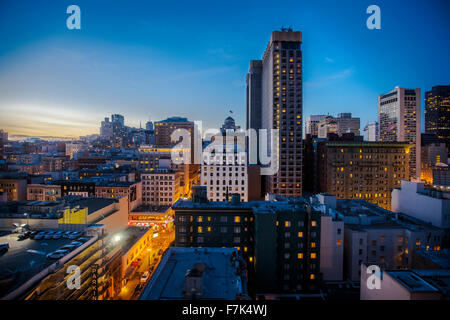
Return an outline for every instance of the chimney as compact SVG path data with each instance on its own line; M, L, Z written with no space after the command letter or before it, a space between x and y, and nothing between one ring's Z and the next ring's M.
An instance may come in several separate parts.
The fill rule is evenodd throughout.
M186 272L185 277L185 295L194 299L197 297L202 295L202 276L204 272L206 267L205 264L201 263L196 263L192 269L188 269Z

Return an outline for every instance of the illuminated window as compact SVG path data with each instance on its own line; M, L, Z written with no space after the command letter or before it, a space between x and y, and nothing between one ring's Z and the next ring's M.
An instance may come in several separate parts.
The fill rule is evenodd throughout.
M235 216L235 220L234 218L235 223L239 223L240 221L240 216Z
M311 259L316 259L317 254L315 253L311 253Z
M298 237L301 238L303 237L303 232L298 232Z
M298 255L298 259L303 259L303 253L298 253L297 257Z
M314 280L315 279L315 275L313 274L311 274L310 277L311 280Z
M285 221L285 227L290 227L291 226L291 222L289 221Z
M312 221L311 223L312 227L314 227L318 224L317 223L316 221Z

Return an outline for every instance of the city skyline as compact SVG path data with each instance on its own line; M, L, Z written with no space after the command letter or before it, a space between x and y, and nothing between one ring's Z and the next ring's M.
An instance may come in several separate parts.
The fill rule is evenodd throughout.
M312 303L354 303L365 300L450 300L450 61L447 54L450 48L450 0L373 1L365 0L236 1L176 0L172 2L84 0L73 2L45 0L4 0L0 2L0 230L0 299L8 301L140 301L150 304L161 299L170 305L153 307L151 313L158 311L185 316L276 316L292 304L294 313Z
M280 16L281 9L269 3L256 7L251 2L222 4L197 2L193 5L177 3L183 14L171 12L165 5L135 2L133 6L120 2L112 3L78 1L82 14L81 30L68 30L65 25L67 4L54 5L47 3L34 4L16 1L2 3L0 13L0 35L4 40L0 45L0 110L3 115L0 120L0 127L12 135L68 137L72 138L97 133L104 117L114 113L124 114L127 125L139 127L139 122L162 120L172 115L187 117L192 121L202 120L205 127L219 127L231 109L238 125L245 125L245 78L250 60L260 59L272 31L289 26L303 33L304 77L303 118L313 114L336 114L340 112L350 112L361 119L361 126L377 119L377 96L396 86L421 89L423 96L432 86L449 83L448 74L443 74L450 66L445 54L448 50L449 24L441 7L449 5L443 1L427 3L415 1L405 5L381 1L381 30L366 29L368 1L355 4L350 2L286 3L292 10ZM428 50L439 45L440 50ZM273 19L260 18L272 15Z

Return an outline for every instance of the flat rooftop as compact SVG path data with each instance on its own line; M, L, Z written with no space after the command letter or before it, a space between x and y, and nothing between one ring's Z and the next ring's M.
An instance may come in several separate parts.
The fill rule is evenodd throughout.
M80 206L80 208L88 208L88 214L95 212L116 202L118 202L118 198L82 198L79 196L67 196L55 201L40 201L36 200L16 202L10 202L0 205L0 216L7 216L8 214L15 215L19 215L25 212L30 213L30 219L42 216L42 218L46 218L48 213L55 213L64 208L64 207L68 207L72 208L76 206ZM41 207L43 211L39 211Z
M438 251L432 250L420 250L416 251L416 254L418 254L428 259L438 265L442 268L445 269L449 269L449 273L450 271L450 249L443 249Z
M70 243L75 240L66 239L52 240L34 240L29 238L24 240L17 240L17 234L3 234L0 238L0 243L9 243L10 247L8 251L0 256L0 297L1 297L16 289L38 273L56 261L45 258L47 254L56 250L65 245Z
M148 284L144 289L140 297L141 300L165 300L172 299L177 300L186 298L184 294L185 286L185 276L188 270L193 269L195 264L200 263L205 265L205 270L202 275L202 292L201 299L216 299L235 300L237 295L241 293L240 279L235 264L231 259L233 254L238 255L237 250L233 248L192 248L170 247L163 257L153 276Z
M389 275L411 292L439 292L439 290L423 279L418 275L411 271L386 271Z
M128 251L134 244L148 232L150 231L151 233L151 227L128 226L128 227L123 230L119 232L121 239L122 246L122 250L124 253Z
M149 214L156 213L163 214L161 213L166 213L171 207L172 206L164 205L159 206L157 205L142 205L131 211L133 212L130 213L139 214L144 214L148 213Z
M393 213L392 212L367 201L360 199L337 199L337 203L336 210L346 216L357 216L361 214L364 214L368 216L385 216Z

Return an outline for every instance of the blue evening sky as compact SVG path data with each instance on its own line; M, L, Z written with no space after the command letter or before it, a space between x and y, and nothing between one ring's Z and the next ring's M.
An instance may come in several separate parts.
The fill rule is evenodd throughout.
M436 84L450 84L450 18L450 2L445 0L407 0L275 1L195 0L165 1L35 0L0 0L0 127L13 134L44 136L76 136L97 133L101 119L114 113L123 113L127 125L139 126L149 119L160 120L173 115L184 116L192 120L202 120L204 127L219 127L231 109L238 124L245 127L245 77L250 59L260 59L273 30L288 26L303 32L303 43L304 115L350 112L361 118L361 127L377 118L377 96L396 87L421 88L422 94ZM76 3L81 9L81 30L68 30L66 26L66 7ZM367 30L366 25L366 8L373 3L381 8L381 30Z

